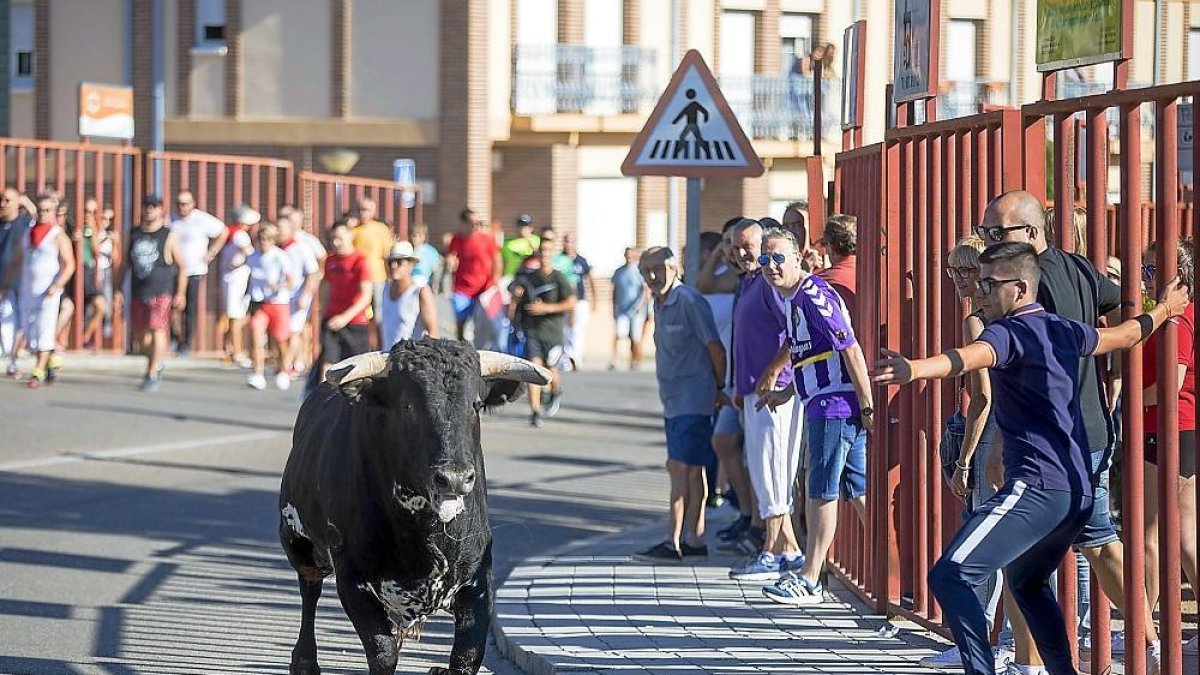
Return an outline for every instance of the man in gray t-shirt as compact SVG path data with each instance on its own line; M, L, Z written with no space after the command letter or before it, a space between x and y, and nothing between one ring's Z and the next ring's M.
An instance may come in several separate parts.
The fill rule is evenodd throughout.
M704 542L705 468L715 459L711 443L713 411L720 405L730 403L724 392L726 357L709 305L696 289L682 284L678 261L669 248L655 247L643 254L639 268L654 297L656 324L654 339L656 351L656 372L665 421L668 460L667 465L671 486L670 505L683 501L684 510L669 509L668 530L665 540L634 556L647 562L679 561L691 556L707 556L707 548Z

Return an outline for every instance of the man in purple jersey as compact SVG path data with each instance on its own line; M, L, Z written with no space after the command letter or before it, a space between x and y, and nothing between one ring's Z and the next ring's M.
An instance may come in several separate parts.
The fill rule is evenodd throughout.
M791 231L774 227L764 233L760 261L771 290L765 302L769 303L778 329L785 332L786 342L757 385L758 406L774 407L795 398L804 405L809 447L807 520L809 536L804 567L762 590L768 598L789 605L811 605L823 603L824 595L819 577L837 527L838 498L850 501L861 521L865 521L866 469L866 433L873 425L873 405L867 366L844 303L827 281L804 271L800 246ZM794 375L792 384L781 391L776 385L776 374L787 371L790 362Z
M739 283L738 300L734 311L732 344L735 399L743 409L745 460L759 511L765 526L765 543L752 558L730 570L730 577L737 580L775 581L783 574L800 568L804 560L791 523L793 486L799 466L802 425L802 408L799 402L787 402L773 409L758 405L759 396L755 390L758 379L785 341L785 334L773 317L770 297L773 292L763 277L759 257L761 252L763 227L759 222L746 219L733 228L734 259L744 273ZM771 384L784 387L790 383L791 373L783 370Z

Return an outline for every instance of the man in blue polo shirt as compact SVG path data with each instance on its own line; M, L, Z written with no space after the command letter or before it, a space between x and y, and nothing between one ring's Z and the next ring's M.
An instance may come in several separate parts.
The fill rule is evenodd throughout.
M891 352L876 365L874 380L882 384L904 384L920 379L946 379L988 367L996 400L995 415L1003 440L1004 487L965 521L929 574L930 588L943 609L969 675L995 672L984 612L972 589L1003 566L1012 592L1051 675L1075 674L1063 618L1049 582L1050 576L1091 515L1095 482L1079 395L1079 359L1127 349L1142 341L1172 316L1181 315L1188 303L1187 292L1173 279L1153 310L1110 329L1099 329L1049 313L1035 299L1041 275L1036 248L1026 243L1002 243L985 250L980 259L978 300L990 323L975 343L934 357L912 361Z

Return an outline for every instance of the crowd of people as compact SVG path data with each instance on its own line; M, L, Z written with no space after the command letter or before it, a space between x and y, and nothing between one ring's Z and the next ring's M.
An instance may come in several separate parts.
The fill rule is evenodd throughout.
M670 495L665 539L634 555L649 562L684 562L708 555L704 505L721 491L740 515L716 536L718 546L749 556L729 570L731 580L764 582L763 595L787 606L817 605L827 600L821 573L838 525L838 501L848 501L857 519L866 518L867 435L875 428L873 385L903 385L918 379L956 378L970 404L948 420L940 449L946 483L964 502L964 522L931 571L928 581L955 639L955 647L926 660L925 665L966 669L966 673L1075 673L1052 577L1063 555L1073 547L1120 610L1124 601L1123 546L1109 509L1108 475L1118 438L1114 428L1119 401L1104 356L1145 341L1146 373L1156 373L1157 330L1166 320L1178 325L1181 557L1186 577L1196 587L1193 249L1191 241L1171 242L1178 255L1179 278L1159 279L1149 250L1142 269L1147 311L1128 321L1120 321L1119 262L1102 273L1080 254L1053 248L1047 214L1034 195L1014 191L993 199L980 225L947 254L946 274L969 309L962 326L962 348L916 361L888 351L871 365L859 346L854 323L857 223L852 216L832 215L818 241L811 243L802 205L789 205L782 222L738 216L701 242L703 263L697 279L685 286L679 260L669 248L655 247L640 255L639 269L654 299L656 371L664 413ZM1147 623L1145 650L1154 673L1162 654L1152 615L1159 594L1158 565L1157 420L1155 377L1145 380ZM1078 628L1084 664L1091 654L1087 605ZM1006 620L997 643L990 641L1003 597ZM1113 653L1126 650L1120 634L1113 634ZM1080 211L1071 227L1086 228L1086 216ZM1195 651L1195 637L1183 649Z

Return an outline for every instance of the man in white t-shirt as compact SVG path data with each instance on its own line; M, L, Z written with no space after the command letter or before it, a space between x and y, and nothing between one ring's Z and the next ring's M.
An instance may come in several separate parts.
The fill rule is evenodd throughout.
M209 266L217 257L227 241L229 234L223 222L210 214L197 208L195 198L190 191L185 190L178 193L176 200L177 213L170 222L170 229L176 234L182 258L181 262L188 280L186 302L176 336L178 353L182 357L190 352L193 337L198 328L199 295L202 281L207 274Z
M305 366L301 361L301 340L308 317L309 310L320 281L320 266L312 248L299 238L293 219L289 216L280 218L278 224L280 236L280 247L288 257L296 277L296 284L292 290L289 323L289 352L294 359L289 365L288 373L294 375Z

